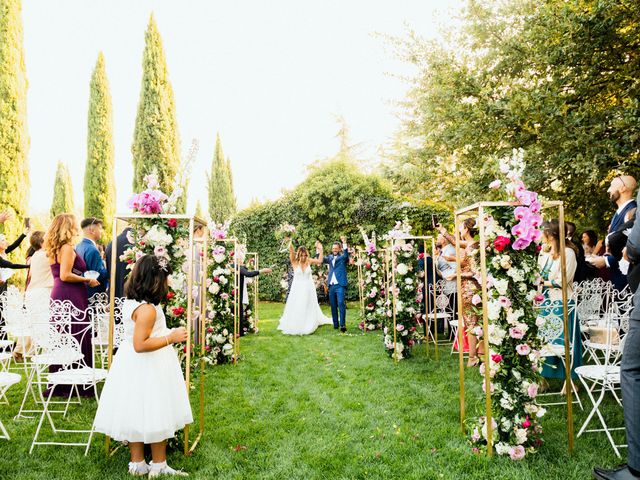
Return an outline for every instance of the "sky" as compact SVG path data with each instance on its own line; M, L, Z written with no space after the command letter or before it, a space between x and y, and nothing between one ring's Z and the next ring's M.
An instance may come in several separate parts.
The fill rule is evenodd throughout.
M398 60L380 35L405 36L410 29L427 38L433 38L447 21L460 0L407 0L239 1L185 0L181 1L121 0L23 0L24 41L28 82L28 125L31 142L29 157L32 184L30 206L32 213L44 213L50 208L57 160L65 162L70 168L77 210L82 208L90 78L99 52L104 52L113 105L117 210L123 214L132 191L131 146L141 82L144 33L153 11L163 39L174 94L183 156L195 137L200 146L190 185L188 211L194 212L197 199L207 206L206 173L210 168L217 131L221 136L223 150L231 159L239 209L248 206L252 200L274 199L304 180L307 166L338 151L337 116L343 116L350 129L351 143L358 144L365 160L375 161L379 146L388 143L400 126L396 102L402 100L409 86L402 77L415 73L410 65Z

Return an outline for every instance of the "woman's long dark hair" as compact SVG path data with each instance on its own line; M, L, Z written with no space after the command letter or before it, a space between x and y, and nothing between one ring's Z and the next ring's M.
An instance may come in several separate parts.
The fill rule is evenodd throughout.
M596 232L593 230L587 230L582 233L587 236L589 240L587 245L592 248L593 248L597 245L598 239Z
M145 255L136 261L134 268L124 288L124 293L127 298L141 302L147 302L154 305L158 305L164 301L167 295L169 289L167 280L171 272L169 265L163 265L158 257L154 255Z
M555 250L558 255L560 254L560 235L559 222L557 219L553 219L546 222L542 225L544 234L552 238L555 245ZM565 240L565 246L572 249L577 256L579 252L578 248L573 242L569 240Z

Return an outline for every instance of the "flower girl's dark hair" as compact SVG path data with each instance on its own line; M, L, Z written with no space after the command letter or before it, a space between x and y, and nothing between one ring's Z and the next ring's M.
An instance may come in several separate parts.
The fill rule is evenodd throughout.
M169 289L167 280L171 272L170 267L162 262L156 255L145 255L136 261L132 272L125 286L125 296L129 299L135 300L140 302L144 301L156 305L162 303L165 299Z

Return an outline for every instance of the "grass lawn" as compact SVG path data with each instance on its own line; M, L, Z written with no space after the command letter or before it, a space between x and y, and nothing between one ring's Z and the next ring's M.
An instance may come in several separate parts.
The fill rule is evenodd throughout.
M418 348L414 357L394 365L383 351L379 333L363 335L356 329L355 307L349 310L349 333L337 334L331 326L322 327L314 335L303 337L282 336L276 329L282 304L261 304L261 333L242 339L242 361L237 365L210 368L207 374L206 393L206 429L204 438L191 458L174 451L169 458L170 465L191 472L191 478L252 479L588 479L593 465L611 466L620 463L603 434L591 433L576 440L576 452L568 456L565 423L565 410L562 406L551 407L543 423L546 442L538 454L519 462L473 454L459 427L457 357L449 356L449 347L441 347L439 362L427 357L423 347ZM9 393L10 406L0 405L0 417L13 437L11 441L0 440L0 479L102 479L131 478L125 473L129 455L123 449L109 459L104 455L102 435L97 435L87 458L78 447L38 447L31 456L28 452L37 419L11 420L19 405L20 386L13 386ZM468 370L467 411L483 407L479 374ZM94 408L90 401L75 408L69 422L90 422ZM622 415L611 406L610 425L622 425ZM586 414L576 406L576 432Z

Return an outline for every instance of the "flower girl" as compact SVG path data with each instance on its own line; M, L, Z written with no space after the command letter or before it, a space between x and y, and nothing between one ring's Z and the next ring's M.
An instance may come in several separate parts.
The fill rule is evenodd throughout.
M186 341L187 335L185 328L167 329L163 311L159 305L167 296L169 271L155 255L146 255L138 260L125 287L126 299L121 310L125 329L125 337L115 356L102 393L94 422L95 431L103 433L116 440L128 442L131 456L128 472L135 476L188 475L169 467L166 462L166 439L174 437L176 431L193 422L191 409L178 357L171 344ZM144 457L144 443L151 444L152 462L147 464Z

